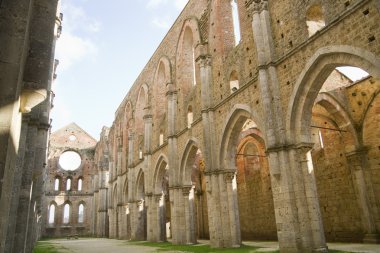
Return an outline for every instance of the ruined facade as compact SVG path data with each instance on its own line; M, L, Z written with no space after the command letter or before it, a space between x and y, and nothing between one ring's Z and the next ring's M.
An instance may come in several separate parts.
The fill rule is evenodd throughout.
M326 241L379 242L380 216L380 132L378 128L380 111L380 42L380 0L327 1L319 0L244 1L190 0L137 79L117 110L112 128L104 128L95 152L95 168L98 172L95 193L96 235L123 239L163 241L170 237L175 244L194 244L199 237L209 239L212 247L232 247L240 245L242 239L278 239L281 252L327 252ZM343 66L354 66L366 71L370 75L355 83L335 68Z
M47 143L54 71L54 45L60 31L61 18L57 13L58 0L0 0L0 252L30 252L42 229L47 235L56 236L75 234L137 240L164 241L170 237L175 244L192 244L199 238L209 239L212 247L232 247L241 245L241 240L278 239L281 252L327 252L326 241L379 242L380 224L380 97L380 27L380 0L283 0L279 1L251 0L244 1L190 0L137 79L117 110L113 126L102 130L101 137L94 150L94 141L75 125L67 127L65 132L52 135L50 170L46 172ZM59 156L73 150L81 155L80 167L70 172L59 170ZM355 83L336 68L341 66L354 66L365 70L369 75ZM65 216L65 208L74 214Z
M47 162L47 144L50 125L49 115L52 104L53 95L51 89L52 83L55 76L54 72L57 63L54 59L55 42L61 32L61 17L58 10L59 0L0 0L0 7L0 249L1 253L25 252L30 253L36 241L41 235L42 216L44 211L43 187L45 170Z
M94 219L92 210L96 209L93 202L94 192L94 176L98 173L94 169L93 163L96 140L74 123L69 125L51 134L49 141L49 147L48 164L45 185L45 203L48 207L45 217L43 237L84 236L89 236L94 235Z

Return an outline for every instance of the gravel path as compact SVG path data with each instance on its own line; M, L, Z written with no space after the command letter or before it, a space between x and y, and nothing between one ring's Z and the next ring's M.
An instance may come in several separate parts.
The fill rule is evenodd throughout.
M95 239L78 239L66 240L68 239L50 240L49 243L56 245L60 249L59 253L149 253L156 252L154 248L142 246L130 245L125 241L106 239L97 238Z

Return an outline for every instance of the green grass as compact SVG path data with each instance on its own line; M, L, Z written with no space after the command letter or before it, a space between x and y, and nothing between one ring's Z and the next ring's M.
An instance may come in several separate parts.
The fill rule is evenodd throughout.
M147 246L157 248L158 253L159 252L176 251L184 252L199 253L215 253L222 252L251 253L256 253L258 248L258 247L243 245L239 248L221 248L223 249L216 248L212 248L211 249L209 245L202 244L190 245L173 245L172 243L168 242L161 242L157 243L149 242L139 242L135 241L131 242L130 240L129 244L139 245L143 246ZM277 253L280 251L269 251L271 252L266 252L269 253Z
M174 245L169 242L159 242L155 243L153 242L129 241L128 244L131 244L152 247L157 248L157 252L161 252L176 251L180 252L199 253L214 253L223 252L227 253L231 252L242 253L249 253L264 252L262 251L257 251L259 247L248 246L243 244L240 248L226 248L222 249L216 248L212 248L208 245L203 244L189 245ZM350 252L335 250L329 250L329 253L353 253L355 252ZM281 251L277 250L275 251L264 251L267 253L278 253Z
M62 247L58 248L58 246L50 242L47 242L49 241L45 239L42 241L37 242L37 243L34 249L33 248L33 253L58 253L62 252L61 249L65 249Z

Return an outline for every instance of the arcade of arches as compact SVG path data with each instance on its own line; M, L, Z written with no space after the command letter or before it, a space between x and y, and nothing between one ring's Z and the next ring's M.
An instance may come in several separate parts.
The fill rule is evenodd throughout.
M46 182L54 193L55 184L64 186L61 180L70 174L70 187L77 187L80 178L88 198L84 201L82 193L77 193L75 202L63 201L61 205L51 199L47 204L42 224L46 236L77 232L102 237L160 242L170 239L174 244L194 244L199 239L209 239L212 247L238 247L242 240L279 240L280 252L328 252L326 241L380 243L380 64L380 0L323 1L319 0L250 0L246 1L190 0L117 109L112 127L103 127L98 144L85 149L65 146L65 151L75 151L81 155L83 166L72 172L56 173L57 155L47 169L51 179ZM362 75L356 79L348 74L359 71ZM72 216L71 220L64 214L66 206ZM66 191L60 195L71 196L66 184ZM84 160L84 156L88 157L88 168ZM65 140L70 140L69 134L65 134Z

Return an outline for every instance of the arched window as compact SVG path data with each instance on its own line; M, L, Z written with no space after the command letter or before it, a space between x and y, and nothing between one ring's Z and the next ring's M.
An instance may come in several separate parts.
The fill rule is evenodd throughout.
M230 76L230 89L231 93L232 93L239 89L239 81L238 76L236 71L233 71Z
M306 22L308 29L309 37L310 37L320 30L324 27L325 27L325 21L324 19L322 7L319 5L311 5L307 11L306 16Z
M64 206L63 222L64 224L68 224L70 220L70 206L67 202Z
M78 216L78 223L83 223L84 221L84 205L82 204L79 205Z
M188 128L191 128L191 126L193 122L193 112L191 104L188 108L187 118L187 122L188 124L187 123Z
M142 147L140 144L139 149L139 159L142 160L143 158L143 154Z
M59 178L55 178L54 186L54 190L57 191L59 191L60 185L60 179Z
M53 204L51 204L49 208L49 218L48 223L50 224L54 224L55 222L55 205Z
M232 14L233 24L234 34L235 42L235 46L238 45L241 39L240 29L240 25L238 9L237 0L232 0L231 2Z
M82 191L82 188L83 180L84 179L80 178L78 180L78 191Z
M161 130L159 137L159 146L163 145L164 141L164 136L162 131Z
M72 182L71 178L68 178L66 182L66 189L67 191L71 190L71 182Z

